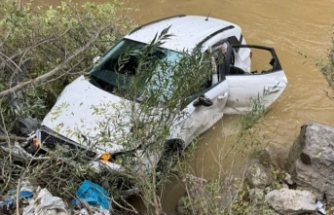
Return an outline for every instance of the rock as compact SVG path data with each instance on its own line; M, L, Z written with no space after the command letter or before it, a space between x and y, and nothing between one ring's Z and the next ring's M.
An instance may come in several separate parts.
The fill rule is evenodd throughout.
M250 164L246 172L246 178L253 188L254 187L264 187L272 184L273 180L273 177L271 171L263 165L261 164L259 160L255 159L254 159L250 161Z
M259 152L257 157L261 162L262 164L266 166L271 165L277 168L284 169L286 162L288 158L288 153L286 149L276 144L268 144L266 147Z
M250 190L249 191L249 202L250 200L247 210L247 214L252 215L258 215L262 214L269 215L279 215L275 211L270 208L268 204L263 204L265 199L265 194L267 193L268 189L268 187L264 189L256 188L254 188Z
M271 191L265 196L265 200L270 206L272 208L277 212L283 215L296 215L305 213L309 213L316 212L317 210L316 200L312 193L307 191L291 190L283 188L283 189Z
M323 201L323 193L322 193L318 190L314 188L310 187L298 187L297 189L299 190L311 192L316 199L320 201Z
M286 184L281 184L281 188L289 189L289 186Z
M309 187L321 193L323 198L319 199L320 201L326 197L327 203L333 205L334 203L334 128L313 122L309 122L301 127L300 135L294 142L290 150L287 170L291 175L293 180L297 183L298 187Z
M276 152L274 148L273 147L268 145L269 146L267 146L259 152L258 158L261 162L262 164L266 166L268 165L279 166L278 161L278 157Z
M284 174L286 175L284 181L285 179L285 182L289 185L293 185L294 183L291 178L291 175L287 173Z

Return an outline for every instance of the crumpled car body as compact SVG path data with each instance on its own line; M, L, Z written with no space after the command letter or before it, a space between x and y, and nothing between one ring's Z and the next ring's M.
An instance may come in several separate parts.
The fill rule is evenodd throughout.
M223 50L225 58L221 65L217 63L217 73L212 76L211 84L205 89L193 95L188 104L184 105L179 112L186 113L186 117L168 118L166 122L169 126L169 136L165 138L167 144L181 144L182 149L187 147L193 139L207 130L211 127L226 114L244 114L252 109L252 99L263 96L263 101L266 108L276 101L283 92L287 84L287 79L274 49L269 47L253 45L247 45L239 26L229 22L209 17L179 15L152 22L135 29L107 51L99 60L90 72L92 78L95 82L84 76L80 76L64 89L53 108L45 117L40 128L36 133L42 147L53 148L59 143L70 148L78 148L90 151L90 156L98 159L103 157L112 158L116 154L133 150L144 153L145 149L139 147L141 143L134 141L125 145L120 143L125 134L131 134L133 126L129 112L134 107L139 106L136 102L112 93L100 85L106 84L110 86L115 85L114 78L117 74L112 71L114 59L120 55L127 45L131 44L137 46L149 44L155 34L170 26L170 33L176 35L158 47L172 59L177 59L183 49L190 53L200 44L203 52L209 50ZM270 68L260 72L251 70L252 49L267 51L271 55ZM142 153L141 162L145 168L149 168L153 165L151 161L153 159L157 163L164 152L163 150L154 154ZM118 170L123 167L110 159L101 159L112 169ZM160 108L156 107L153 111L160 113Z

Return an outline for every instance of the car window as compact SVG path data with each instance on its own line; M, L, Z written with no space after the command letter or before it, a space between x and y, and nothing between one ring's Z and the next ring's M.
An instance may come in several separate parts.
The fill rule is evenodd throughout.
M123 39L118 43L106 54L102 58L96 66L90 71L91 83L98 87L111 93L115 94L119 96L124 97L128 91L130 87L130 83L132 79L136 73L139 63L138 55L130 54L134 51L143 49L148 44L145 44L127 39ZM181 59L183 55L182 53L162 48L159 47L150 53L148 60L154 57L162 61L165 61L171 63L171 65ZM147 86L153 89L161 84L161 81L153 80L148 85L147 80L144 76L142 81L137 82L140 87ZM164 71L164 76L168 80L169 75ZM140 63L145 64L145 61ZM159 73L159 68L156 68L158 71Z
M91 70L91 74L93 74L97 71L101 70L105 70L118 73L134 75L136 70L138 66L139 60L134 55L128 54L132 52L131 51L143 49L147 44L142 43L126 39L123 39L103 57L97 65ZM169 62L176 62L182 57L182 53L158 47L156 50L152 51L152 57L156 57L160 59L165 60ZM126 58L126 61L120 62L121 58Z
M191 103L201 95L203 94L217 85L220 81L225 80L225 78L224 74L222 74L224 65L225 55L223 54L222 47L217 48L217 46L213 46L211 49L206 51L205 53L211 60L211 68L208 68L212 74L208 76L209 78L202 84L204 85L199 86L196 91L184 101L183 101L181 105L181 109L185 108L185 107Z

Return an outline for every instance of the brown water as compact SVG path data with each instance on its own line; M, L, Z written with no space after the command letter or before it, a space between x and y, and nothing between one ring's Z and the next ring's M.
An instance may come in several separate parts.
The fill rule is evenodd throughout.
M285 152L288 150L299 131L300 126L306 121L311 120L334 125L334 103L326 97L325 92L330 90L326 82L315 66L316 60L324 58L329 44L334 22L334 0L297 0L293 1L283 0L279 1L275 0L208 0L204 1L196 0L139 0L135 1L127 0L125 5L140 9L131 15L140 23L144 23L153 19L180 13L206 15L211 11L210 15L231 21L241 26L248 43L266 45L275 47L282 65L288 77L288 86L283 94L274 104L271 111L265 119L262 133L268 135L268 139ZM223 127L219 121L216 129L208 131L199 145L195 166L198 174L210 175L210 166L216 164L213 155L217 155L217 149L216 144L210 145L212 138L222 137L222 132L235 128L227 123L236 121L225 116ZM305 53L309 59L304 65L306 59L297 52Z
M139 10L133 12L129 15L141 24L161 17L182 13L200 15L207 15L211 10L210 15L236 23L242 27L244 35L249 44L257 44L275 47L282 65L288 77L288 86L283 94L272 106L272 110L264 120L260 135L267 135L266 139L275 145L282 156L286 156L292 142L298 134L301 125L307 121L312 120L327 124L334 125L334 103L326 97L325 92L330 90L326 82L315 65L316 61L325 57L329 44L334 22L334 0L328 0L236 0L134 0L125 0L125 5ZM227 148L225 138L235 131L236 117L227 116L212 129L204 134L191 163L197 175L210 178L214 172L211 167L217 166L218 149ZM164 207L168 208L176 202L175 196L180 190L178 184L172 183L164 198L168 204ZM244 159L237 158L236 168L241 165ZM61 0L47 0L53 4L57 4ZM308 60L301 56L298 52L308 55ZM229 159L225 166L230 164L233 159ZM83 2L83 0L76 0L76 2ZM40 1L42 5L47 1ZM96 2L104 2L101 0L96 0ZM217 138L220 144L216 144Z

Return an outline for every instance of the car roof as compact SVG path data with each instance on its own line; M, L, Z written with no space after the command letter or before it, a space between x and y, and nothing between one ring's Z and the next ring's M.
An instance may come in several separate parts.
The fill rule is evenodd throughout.
M152 22L138 27L124 37L131 40L142 42L147 44L151 42L154 37L157 33L161 33L167 27L171 26L168 32L169 34L173 34L174 36L167 40L165 42L161 47L173 50L181 51L186 50L191 51L199 43L209 36L213 34L218 31L226 31L237 30L238 33L241 33L241 28L237 25L228 21L223 20L211 17L200 16L192 15L179 15L175 16L169 17L159 20L156 20Z

